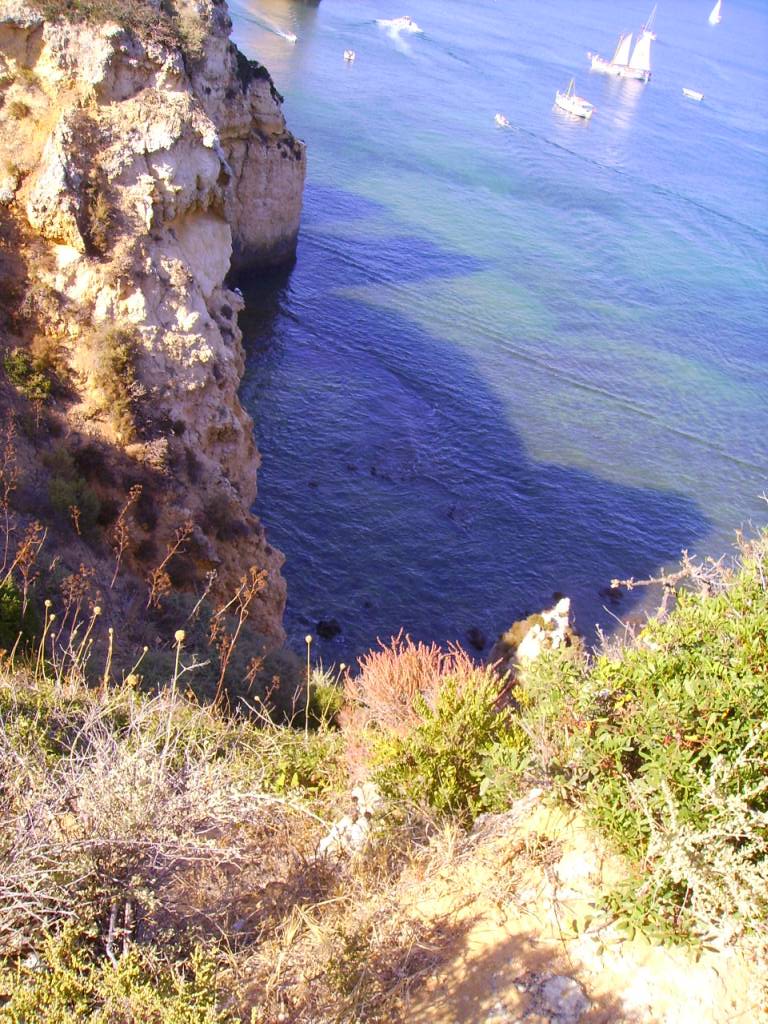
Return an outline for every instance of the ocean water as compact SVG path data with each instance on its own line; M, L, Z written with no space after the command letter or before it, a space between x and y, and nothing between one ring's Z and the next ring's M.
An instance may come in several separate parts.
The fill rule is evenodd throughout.
M515 619L550 603L555 590L572 596L577 625L587 634L642 611L638 590L614 605L601 592L613 577L643 576L676 563L683 548L703 557L733 551L735 529L768 520L768 340L768 6L761 0L725 0L722 24L708 26L709 0L662 0L657 13L652 82L617 81L589 73L588 49L610 57L619 34L643 24L648 0L478 0L354 0L323 0L318 7L288 0L232 0L235 39L246 53L267 65L283 95L290 128L308 144L308 176L297 260L293 269L244 279L247 368L242 390L263 458L256 511L287 560L289 637L298 645L320 618L337 618L343 634L314 648L325 662L349 660L402 628L421 640L462 640L471 626L493 638ZM590 123L570 118L553 108L554 92L575 75L577 90L598 107ZM394 33L376 22L409 13L424 32ZM704 92L701 104L683 98L683 86ZM506 114L512 128L495 126L496 111ZM348 46L358 53L353 65L342 60Z

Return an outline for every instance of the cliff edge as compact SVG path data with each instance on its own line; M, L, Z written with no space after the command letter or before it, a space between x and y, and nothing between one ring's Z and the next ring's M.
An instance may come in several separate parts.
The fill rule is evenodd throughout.
M128 503L132 534L122 558L123 569L145 579L182 528L186 535L168 570L175 586L225 597L251 566L266 572L267 581L250 615L271 648L281 645L285 587L280 571L283 556L268 545L263 529L252 514L259 457L249 419L236 396L245 361L236 317L243 300L224 283L230 268L264 266L290 260L295 249L306 164L304 146L287 130L279 96L265 68L244 56L229 39L231 23L224 0L176 3L171 14L150 0L90 5L86 19L58 0L0 0L0 355L0 402L22 429L15 432L22 474L20 512L37 516L56 534L64 562L111 560L109 537ZM75 496L70 505L50 488L61 479Z

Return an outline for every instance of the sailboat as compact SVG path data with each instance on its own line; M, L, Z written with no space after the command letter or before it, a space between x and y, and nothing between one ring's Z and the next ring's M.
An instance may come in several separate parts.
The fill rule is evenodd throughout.
M650 16L642 28L627 65L620 70L621 77L648 82L651 77L651 42L657 38L653 30L653 24L656 12L655 5Z
M591 69L596 72L605 74L620 75L623 68L629 64L630 53L632 41L632 33L627 33L620 36L616 49L612 58L608 61L596 54L589 53L588 56L591 60Z
M722 0L717 0L714 7L711 12L708 19L710 25L718 25L721 21L721 16Z

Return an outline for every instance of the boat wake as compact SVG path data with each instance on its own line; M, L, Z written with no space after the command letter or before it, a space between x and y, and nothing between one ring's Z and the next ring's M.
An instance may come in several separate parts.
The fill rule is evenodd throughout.
M297 37L294 33L285 31L267 19L262 17L255 17L237 12L232 13L233 20L239 20L253 24L282 38L293 45L297 42Z

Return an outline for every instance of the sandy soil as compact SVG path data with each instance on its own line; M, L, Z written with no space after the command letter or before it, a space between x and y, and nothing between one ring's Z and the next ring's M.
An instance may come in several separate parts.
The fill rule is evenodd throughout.
M406 890L413 902L411 912L427 923L436 936L450 935L449 951L437 972L403 1005L404 1017L414 1024L576 1024L614 1024L761 1024L768 1021L767 968L754 949L726 947L702 952L653 946L638 936L630 940L593 909L598 893L627 874L626 865L605 853L577 816L548 806L539 794L530 795L507 814L479 821L471 847L451 864L451 868L428 879L414 878Z

